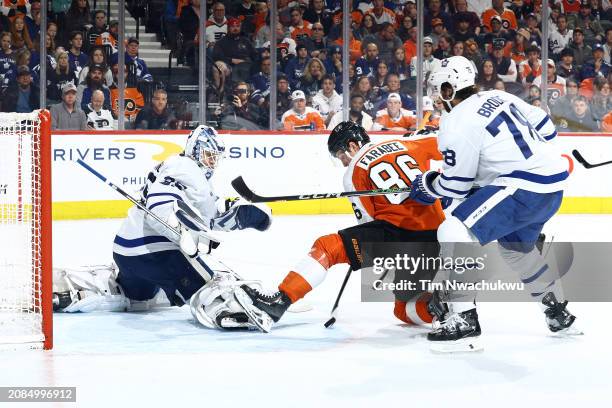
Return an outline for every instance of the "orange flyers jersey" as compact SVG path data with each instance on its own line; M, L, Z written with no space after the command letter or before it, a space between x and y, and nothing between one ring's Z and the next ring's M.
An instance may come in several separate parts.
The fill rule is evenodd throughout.
M126 88L124 92L125 112L125 117L129 119L134 119L139 112L141 108L143 108L145 103L143 95L135 88ZM111 96L111 103L113 112L115 116L118 116L118 110L119 92L117 88L113 88L110 90Z
M310 107L306 107L304 114L299 114L292 109L289 110L282 115L281 121L283 124L285 130L293 131L294 130L325 130L325 125L322 116L318 111Z
M387 109L384 109L377 112L375 122L379 124L384 128L390 129L396 127L401 127L406 129L410 129L416 127L416 117L413 112L402 108L399 113L397 117L391 117L389 114Z
M369 143L361 148L352 160L344 176L344 187L346 191L397 188L409 187L416 176L428 170L430 160L442 160L442 156L437 147L437 140L434 136L416 140L403 139L389 140L378 143ZM351 202L359 223L375 220L384 220L398 227L409 230L436 230L444 219L444 215L439 201L429 207L408 199L408 193L392 195L368 196L351 198Z
M517 23L516 16L512 10L505 9L500 15L496 10L492 8L486 10L482 15L481 21L490 33L492 29L491 26L491 20L494 16L499 15L502 20L502 26L507 29L517 30Z

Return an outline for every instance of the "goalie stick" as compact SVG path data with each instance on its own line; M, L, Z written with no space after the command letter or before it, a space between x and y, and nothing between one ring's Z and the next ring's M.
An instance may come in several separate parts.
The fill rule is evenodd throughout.
M344 291L353 269L349 266L349 267L334 304L332 308L331 315L330 319L324 323L324 328L330 328L336 322L337 316L337 311L341 297Z
M252 203L260 203L280 201L290 201L311 200L335 198L365 196L382 195L404 193L410 193L411 187L384 189L364 190L333 193L317 193L296 195L274 196L261 196L252 191L247 185L241 175L240 176L231 181L231 185L242 198Z
M612 164L612 160L594 164L587 161L578 150L574 149L572 152L572 154L577 161L581 164L587 169L595 168L596 167L603 166L608 164Z

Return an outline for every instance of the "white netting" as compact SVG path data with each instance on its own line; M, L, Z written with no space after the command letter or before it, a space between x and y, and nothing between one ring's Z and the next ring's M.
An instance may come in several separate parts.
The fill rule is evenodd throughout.
M40 176L40 123L38 111L27 114L9 113L0 115L0 346L12 344L30 344L35 347L43 340L40 281L41 275L41 212L40 199L41 195Z

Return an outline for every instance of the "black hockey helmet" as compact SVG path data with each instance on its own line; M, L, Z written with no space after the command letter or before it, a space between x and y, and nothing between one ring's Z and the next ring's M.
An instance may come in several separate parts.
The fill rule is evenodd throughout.
M339 150L347 150L349 142L354 142L361 146L370 142L370 138L365 129L360 125L351 121L342 121L332 131L328 140L328 149L332 156L336 154Z

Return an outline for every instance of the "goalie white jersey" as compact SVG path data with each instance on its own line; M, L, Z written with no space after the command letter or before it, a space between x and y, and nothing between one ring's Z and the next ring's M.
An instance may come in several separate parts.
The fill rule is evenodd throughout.
M147 176L148 180L142 191L142 199L147 208L166 221L174 211L174 201L179 200L184 201L199 211L205 222L213 224L213 219L218 216L217 203L218 198L213 191L209 178L209 170L192 159L185 156L173 156L155 167ZM120 255L131 256L167 250L176 250L178 246L178 237L158 222L137 207L133 207L121 227L115 239L113 250Z
M540 108L533 106L506 92L493 90L479 93L470 97L442 117L438 141L438 147L444 158L443 172L432 184L434 192L440 196L460 198L467 196L473 186L495 185L512 187L538 193L548 193L563 190L564 184L568 176L568 164L561 154L550 142L557 134L550 117Z

